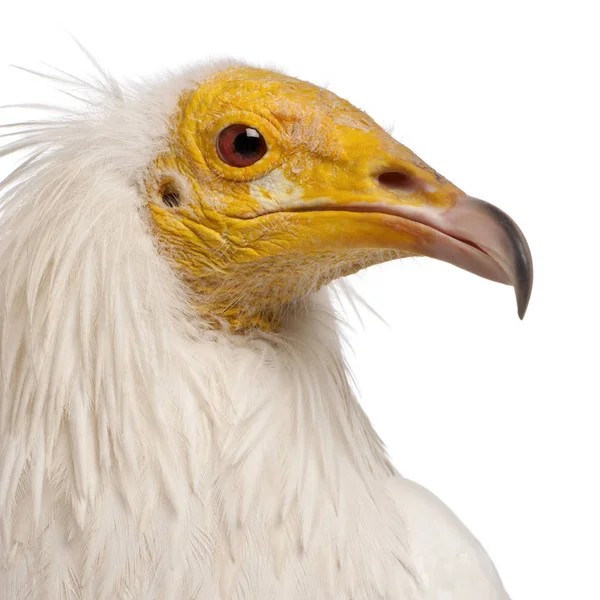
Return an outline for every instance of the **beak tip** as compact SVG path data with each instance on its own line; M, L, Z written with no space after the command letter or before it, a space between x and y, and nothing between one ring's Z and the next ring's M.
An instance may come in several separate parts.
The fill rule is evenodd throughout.
M527 285L520 287L519 286L515 287L515 293L517 301L518 315L520 320L524 319L528 306L531 294L532 288L532 280L529 280Z
M493 219L502 233L500 237L504 237L503 252L497 254L504 255L507 265L505 269L508 279L513 283L517 302L518 316L522 321L526 313L533 287L534 273L532 255L525 236L511 217L495 206L483 201L472 198L468 198L478 206Z
M522 304L518 303L518 315L520 320L523 320L525 316L527 308L527 306Z
M517 275L515 287L515 293L517 301L519 319L523 320L526 313L532 292L534 276L533 273L533 263L530 250L522 233L519 245L521 251L517 253L515 271Z

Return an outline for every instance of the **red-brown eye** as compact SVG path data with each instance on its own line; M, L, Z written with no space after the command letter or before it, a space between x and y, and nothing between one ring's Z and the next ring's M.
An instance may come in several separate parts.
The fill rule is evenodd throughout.
M217 150L220 158L228 165L240 168L249 166L260 160L267 153L267 146L264 137L254 128L241 124L236 124L228 127L220 132L217 142Z

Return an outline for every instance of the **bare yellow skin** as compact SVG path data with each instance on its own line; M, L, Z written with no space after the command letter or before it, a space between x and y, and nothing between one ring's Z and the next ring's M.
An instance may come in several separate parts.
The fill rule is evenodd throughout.
M278 328L286 311L304 297L338 277L345 276L367 266L401 256L420 254L428 232L411 222L378 212L361 212L377 203L449 207L461 192L383 130L369 116L327 90L283 75L250 67L230 67L203 81L198 88L182 97L173 124L169 150L157 158L148 183L151 214L161 249L172 258L192 291L199 312L213 323L227 324L232 330ZM251 166L238 168L227 165L220 159L216 146L220 131L234 123L256 128L266 139L268 154ZM406 173L420 183L413 189L389 190L378 181L378 174L392 171ZM179 193L182 205L170 209L161 199L165 189Z

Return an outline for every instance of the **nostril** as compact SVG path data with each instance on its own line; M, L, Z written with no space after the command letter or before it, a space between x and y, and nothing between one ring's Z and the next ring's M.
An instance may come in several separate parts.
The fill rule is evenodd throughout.
M385 188L391 191L399 191L412 192L418 189L419 185L417 179L410 174L398 171L391 172L386 172L379 175L378 178L379 183Z

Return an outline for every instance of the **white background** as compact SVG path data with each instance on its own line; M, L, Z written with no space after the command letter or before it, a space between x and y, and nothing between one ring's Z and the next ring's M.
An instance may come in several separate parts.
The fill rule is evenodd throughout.
M465 191L498 205L514 217L529 238L536 269L534 292L526 319L520 323L511 290L426 258L385 265L354 278L358 288L389 325L362 311L363 325L352 315L351 361L366 409L400 471L430 488L452 507L481 540L496 563L513 600L583 600L600 598L599 384L596 370L600 364L599 340L600 124L598 17L593 14L593 3L541 1L379 1L357 2L172 0L158 2L29 0L2 4L0 26L0 103L45 101L45 91L27 75L9 68L9 62L38 69L42 60L78 74L84 69L82 57L66 33L70 30L117 77L136 76L194 61L223 56L240 57L263 66L270 64L329 88L364 109L385 126L393 126L395 136ZM24 115L4 110L1 120L20 120Z

